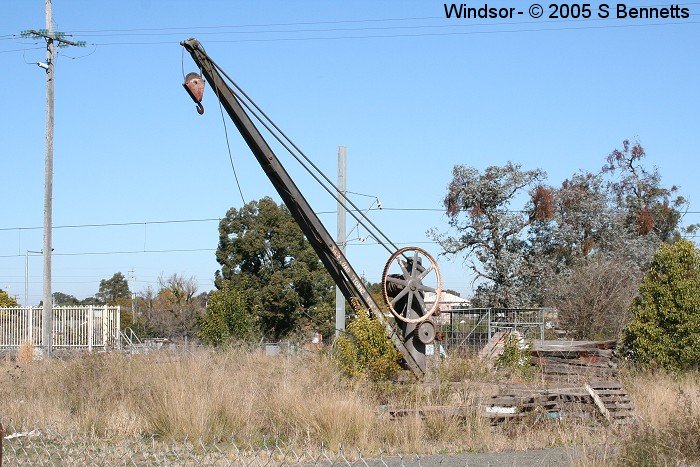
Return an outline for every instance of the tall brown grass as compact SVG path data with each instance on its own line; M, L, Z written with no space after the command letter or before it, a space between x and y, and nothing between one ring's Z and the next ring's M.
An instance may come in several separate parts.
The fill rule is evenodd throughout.
M322 355L271 357L258 352L231 350L223 352L201 351L190 354L160 353L133 357L116 354L91 355L65 360L58 359L0 364L0 413L29 429L46 427L74 434L114 440L155 436L164 440L201 439L205 442L234 441L245 443L282 442L288 445L356 449L369 453L382 451L408 453L520 450L566 445L604 444L611 435L622 442L625 434L612 434L597 425L563 421L556 422L535 416L521 423L495 429L481 416L480 403L497 389L499 378L481 369L471 361L455 361L438 373L438 380L431 384L375 383L345 378L330 358ZM668 375L640 375L631 377L629 384L643 419L651 427L666 426L676 420L673 409L679 390L694 397L688 414L700 420L700 382L690 377L680 381ZM392 422L379 407L385 404L407 408L434 405L462 406L468 414L464 417L436 414L421 418L413 414Z
M22 364L30 362L34 359L34 348L33 344L29 341L24 341L19 347L17 354L17 361Z

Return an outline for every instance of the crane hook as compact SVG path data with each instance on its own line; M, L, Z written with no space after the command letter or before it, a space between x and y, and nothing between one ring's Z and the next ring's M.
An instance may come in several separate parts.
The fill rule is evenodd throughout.
M198 73L191 72L186 75L183 86L196 104L197 111L199 115L204 114L204 108L201 102L203 97L205 82L203 78Z

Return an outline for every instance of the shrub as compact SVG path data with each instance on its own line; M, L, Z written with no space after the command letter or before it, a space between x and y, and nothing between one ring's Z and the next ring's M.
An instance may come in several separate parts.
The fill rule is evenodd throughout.
M645 276L639 290L639 295L633 302L631 308L632 319L625 331L623 344L627 354L635 361L644 366L656 366L679 370L683 369L696 368L700 365L700 253L692 241L682 240L672 244L663 244L653 258L650 270Z
M240 291L229 286L219 290L212 292L208 299L205 313L199 320L199 327L198 336L204 343L217 346L236 340L248 341L256 339L259 331L258 320L247 308L246 303Z
M336 342L334 352L334 358L344 372L350 377L366 377L372 380L386 380L395 377L400 369L399 364L401 357L398 351L387 337L384 329L378 321L370 318L367 309L358 309L357 316L348 326L345 334L339 336Z
M508 373L524 378L529 379L535 374L536 370L532 363L532 358L529 344L524 343L522 336L517 332L510 332L506 338L504 345L503 353L496 360L496 368L500 370L504 370Z

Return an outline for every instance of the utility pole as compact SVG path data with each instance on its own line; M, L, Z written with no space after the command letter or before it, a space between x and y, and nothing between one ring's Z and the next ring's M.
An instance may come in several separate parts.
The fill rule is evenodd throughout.
M45 355L50 357L52 350L52 312L53 308L51 275L52 271L52 196L54 116L54 69L56 45L63 46L84 46L86 42L74 42L65 39L63 33L54 34L52 20L51 0L45 0L45 16L46 30L29 30L22 33L23 37L40 38L45 38L47 45L46 63L37 62L38 66L46 70L47 87L46 92L46 125L45 148L45 175L43 240L44 263L43 272L43 298L42 321L42 336Z
M135 296L136 298L135 289L136 284L135 281L135 273L133 267L129 272L129 278L131 297L131 324L134 325L136 321L135 318Z
M337 244L340 250L345 254L346 246L346 206L344 197L346 193L346 182L347 160L346 149L343 145L338 148L338 178L337 185L338 189L337 224ZM336 319L335 332L336 338L341 331L345 330L345 298L339 288L336 285Z
M44 209L43 242L44 261L43 270L43 295L42 326L42 336L46 355L50 356L52 352L52 313L53 309L52 296L52 263L52 194L53 160L54 114L54 69L55 47L53 36L51 0L45 0L45 11L47 35L47 63L48 67L46 71L47 84L46 97L46 137Z

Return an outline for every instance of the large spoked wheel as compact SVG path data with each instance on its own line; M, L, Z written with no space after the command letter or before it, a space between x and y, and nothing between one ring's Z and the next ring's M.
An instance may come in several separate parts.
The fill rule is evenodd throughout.
M398 250L390 257L383 271L382 282L383 296L392 314L398 319L406 323L417 324L426 321L439 308L439 300L442 290L442 284L440 270L434 258L423 249L416 247L407 247ZM429 310L425 309L424 296L425 292L432 292L436 294L436 300Z

